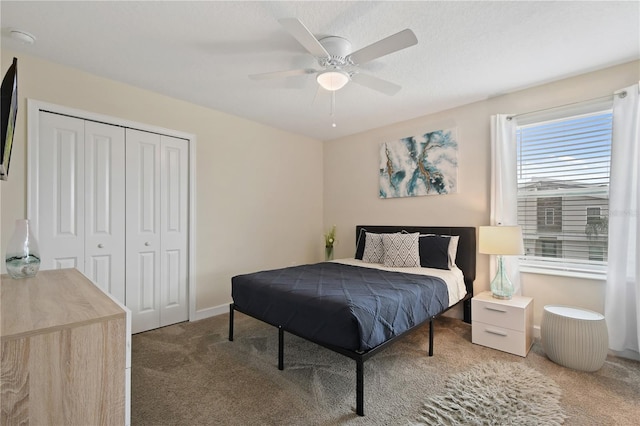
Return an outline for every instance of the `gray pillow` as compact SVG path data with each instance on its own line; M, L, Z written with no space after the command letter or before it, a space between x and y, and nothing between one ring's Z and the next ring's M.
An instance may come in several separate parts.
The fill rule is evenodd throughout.
M366 232L365 235L365 246L362 258L362 261L368 263L383 263L384 249L382 239L382 234L378 234Z
M419 246L419 233L403 234L400 233L396 234L383 234L382 237L384 249L384 266L391 267L420 267Z

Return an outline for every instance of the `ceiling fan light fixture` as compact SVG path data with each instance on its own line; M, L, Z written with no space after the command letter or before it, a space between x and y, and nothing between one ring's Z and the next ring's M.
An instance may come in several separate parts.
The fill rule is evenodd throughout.
M350 80L349 76L346 72L338 70L333 70L329 71L326 71L318 74L317 79L319 85L326 90L331 91L335 91L340 89L346 85Z

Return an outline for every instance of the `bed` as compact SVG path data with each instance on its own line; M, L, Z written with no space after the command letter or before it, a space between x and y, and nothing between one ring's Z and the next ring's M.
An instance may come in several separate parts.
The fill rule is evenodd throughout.
M238 311L277 327L279 335L278 352L278 369L284 369L284 331L291 333L353 359L356 363L356 414L364 416L364 362L393 342L426 322L430 323L428 356L433 356L433 319L455 306L462 303L464 320L469 323L476 257L476 235L474 227L358 226L356 228L356 250L354 258L291 267L240 275L232 277L232 300L230 307L229 340L233 340L234 311Z

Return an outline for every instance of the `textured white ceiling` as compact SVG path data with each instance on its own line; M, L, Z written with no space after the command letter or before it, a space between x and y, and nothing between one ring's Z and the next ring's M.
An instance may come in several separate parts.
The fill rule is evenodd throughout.
M322 140L328 140L420 116L501 94L640 58L640 1L538 2L441 2L425 1L403 2L243 2L239 1L109 2L16 2L0 1L2 47L25 53L269 125ZM401 85L403 89L393 98L352 83L336 93L335 129L331 125L329 92L318 91L314 76L300 76L279 80L250 81L249 74L316 66L314 60L276 21L285 17L299 18L317 37L336 35L349 39L356 50L408 27L414 31L419 44L365 64L362 71ZM6 36L9 28L19 28L37 36L35 45L23 45Z

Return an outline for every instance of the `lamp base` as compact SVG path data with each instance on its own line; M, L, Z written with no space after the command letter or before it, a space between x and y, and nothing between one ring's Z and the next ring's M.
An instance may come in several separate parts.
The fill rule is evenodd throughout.
M490 286L493 297L499 299L507 300L511 299L514 293L514 288L506 273L504 266L504 261L503 256L498 256L498 269L496 275L492 281Z
M513 297L511 296L505 296L493 293L492 292L492 297L498 299L505 300L509 300Z

